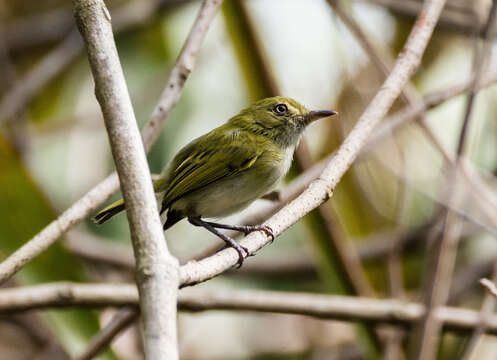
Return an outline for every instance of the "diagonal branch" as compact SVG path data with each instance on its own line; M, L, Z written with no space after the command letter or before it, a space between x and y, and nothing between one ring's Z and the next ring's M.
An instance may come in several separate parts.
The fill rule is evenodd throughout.
M89 215L105 202L118 189L119 185L116 173L113 173L83 196L57 218L0 264L0 284L5 282L25 265L53 244L63 234ZM143 130L145 148L149 149L155 140L160 130L164 125L168 115L179 99L184 84L195 64L195 60L208 28L219 8L221 0L204 0L194 23L164 90L151 118Z
M91 360L104 349L104 347L110 343L121 331L125 329L135 321L139 313L136 308L125 307L125 308L119 310L118 312L105 327L93 337L85 350L81 354L74 358L74 360Z
M408 80L419 64L423 53L445 2L444 0L432 0L427 2L425 7L420 16L414 25L406 44L391 73L382 86L340 148L318 178L312 182L304 192L268 220L265 224L271 227L276 235L280 234L306 214L330 198L335 187L356 158L374 128L386 114ZM191 262L181 267L180 272L180 281L183 286L195 284L209 279L221 273L237 263L237 253L231 249L226 249L210 257L197 262ZM250 235L240 242L247 247L252 254L270 242L270 238L259 232Z
M77 24L85 43L95 84L95 93L101 108L124 198L136 263L135 275L140 297L140 305L144 330L144 348L147 359L178 359L176 318L178 278L179 263L169 252L165 241L145 152L116 48L109 16L103 0L73 0Z

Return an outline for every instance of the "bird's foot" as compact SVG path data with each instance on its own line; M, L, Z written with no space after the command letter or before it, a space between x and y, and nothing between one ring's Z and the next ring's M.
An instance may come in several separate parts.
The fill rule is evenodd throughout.
M245 259L249 256L250 256L250 253L247 248L235 242L236 245L234 245L230 244L230 247L232 247L237 251L239 258L237 262L236 267L237 269L241 267L242 266Z
M239 259L236 265L237 269L241 267L245 259L250 256L254 256L254 254L251 254L245 246L241 245L233 240L233 242L231 243L226 243L223 247L219 248L216 252L217 253L228 248L232 248L237 251L238 255L239 255Z
M246 235L250 234L252 232L257 231L261 231L271 238L270 244L271 242L272 244L275 238L274 233L271 227L267 225L253 225L251 226L246 226L244 233Z

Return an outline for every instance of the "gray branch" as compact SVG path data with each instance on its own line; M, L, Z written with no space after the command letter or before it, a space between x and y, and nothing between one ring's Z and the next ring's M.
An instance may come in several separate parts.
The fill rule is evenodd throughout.
M165 240L157 207L149 169L143 145L119 59L113 36L109 13L102 0L74 0L75 15L79 29L84 39L92 72L95 82L95 93L101 107L126 207L136 262L136 279L140 296L140 305L144 330L144 346L147 359L178 359L176 323L176 308L178 281L178 261L169 254Z
M304 315L324 319L331 319L347 321L364 321L409 326L415 325L424 315L425 308L422 304L392 299L377 299L360 297L252 290L248 291L219 290L211 291L192 289L179 294L178 309L185 311L202 311L217 310L266 312ZM0 289L0 313L8 313L51 308L124 306L136 306L138 302L138 294L135 284L82 284L63 282L23 287ZM479 327L481 320L479 311L445 306L437 309L436 316L447 329L467 331ZM486 318L486 334L497 334L497 315L493 314Z
M427 2L425 7L420 16L414 25L406 44L392 71L379 91L376 95L342 145L318 178L310 183L309 187L299 196L264 223L271 227L276 237L309 212L330 198L333 194L333 190L355 159L375 127L386 114L394 101L398 96L411 75L419 65L423 53L430 38L444 4L445 0L432 0ZM236 264L238 258L235 249L226 249L198 262L191 262L181 267L180 272L180 282L183 286L196 284L214 277ZM241 243L253 254L272 240L260 232L249 234Z

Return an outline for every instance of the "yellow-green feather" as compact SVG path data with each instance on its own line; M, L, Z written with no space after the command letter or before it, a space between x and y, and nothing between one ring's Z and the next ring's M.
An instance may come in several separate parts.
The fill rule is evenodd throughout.
M182 149L174 159L168 173L163 175L168 181L162 184L162 188L165 192L162 202L162 209L168 208L173 202L182 197L217 181L234 175L251 167L262 152L261 148L257 143L256 138L249 133L240 131L227 123L222 130L218 129L199 138Z

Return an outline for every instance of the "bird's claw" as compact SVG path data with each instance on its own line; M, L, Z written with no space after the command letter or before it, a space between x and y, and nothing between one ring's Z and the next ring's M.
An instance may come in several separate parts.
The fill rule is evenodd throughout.
M271 242L272 244L275 238L274 233L271 227L267 225L255 225L253 226L248 226L245 232L243 233L246 235L250 234L252 232L257 231L261 231L271 238L270 244Z
M275 238L274 233L271 227L267 225L261 225L261 229L260 230L266 233L266 235L270 237L271 238L270 243L271 245L274 242Z
M237 243L232 243L234 244L227 244L216 251L216 253L217 253L228 248L233 248L238 253L239 257L238 262L237 260L236 267L237 269L241 267L242 266L245 259L250 256L251 256L255 255L250 253L246 247L241 245Z
M249 256L250 256L250 253L246 247L236 243L236 246L232 246L237 252L239 256L236 266L237 269L241 267L245 259Z

